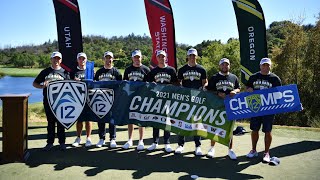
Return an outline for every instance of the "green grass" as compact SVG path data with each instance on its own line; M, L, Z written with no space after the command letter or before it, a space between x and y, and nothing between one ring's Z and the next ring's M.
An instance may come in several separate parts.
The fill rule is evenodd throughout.
M0 77L1 77L5 75L17 77L36 77L40 72L44 68L18 68L4 67L0 67ZM119 70L123 76L124 70L125 69L119 69ZM95 67L95 72L99 69L101 68L99 67Z
M35 77L39 74L42 69L36 68L15 68L1 67L0 70L0 72L4 74L9 76L20 77Z
M162 138L160 140L160 144L158 150L154 152L142 151L138 153L135 149L137 144L138 134L137 127L133 133L134 147L125 151L120 147L126 142L128 137L126 126L117 126L117 138L118 148L112 150L106 146L101 148L96 148L93 146L89 148L82 147L74 148L69 145L76 139L75 125L66 131L66 142L68 145L66 152L62 152L58 150L58 146L56 146L49 152L44 152L40 150L46 144L46 123L42 122L30 122L28 132L29 136L28 147L31 155L26 163L7 163L0 165L0 179L84 179L88 178L101 179L132 179L191 179L191 175L197 175L201 179L256 179L260 178L269 179L318 179L320 160L319 156L320 150L320 141L319 132L313 131L299 130L285 127L275 128L273 134L273 140L271 148L271 156L277 156L281 161L280 165L276 167L261 163L263 148L263 135L261 132L257 148L260 157L250 160L245 157L251 147L250 134L248 133L242 136L235 136L233 148L238 157L238 161L232 161L226 158L227 151L227 147L216 143L216 151L214 160L206 157L197 157L193 156L194 144L191 137L187 137L184 152L180 155L168 154L163 152ZM144 141L146 148L152 143L152 128L147 128L145 132ZM210 144L210 140L202 140L202 152L206 154ZM94 143L98 142L97 127L94 122L93 133L91 137ZM174 150L177 146L177 136L172 133L171 140L171 145ZM248 124L239 124L244 126L248 130ZM85 140L84 132L81 140ZM0 132L0 137L2 137L2 132ZM56 139L55 145L58 144ZM162 137L162 129L160 133ZM308 137L304 136L308 133Z

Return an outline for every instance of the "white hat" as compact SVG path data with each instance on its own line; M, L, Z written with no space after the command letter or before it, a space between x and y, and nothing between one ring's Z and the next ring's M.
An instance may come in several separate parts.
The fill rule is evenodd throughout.
M58 57L60 57L62 60L62 54L59 52L53 52L51 56L51 58Z
M142 57L142 54L140 50L137 49L132 52L132 57L137 56Z
M197 57L198 55L197 50L193 48L190 48L187 53L188 56L192 54L196 55Z
M159 56L161 54L166 57L167 55L167 53L166 52L162 50L158 50L156 56Z
M85 57L83 58L87 59L87 55L85 53L81 52L77 54L77 59L81 58L79 57Z
M219 62L219 66L220 65L223 63L228 63L230 66L230 60L226 58L222 58Z
M271 65L271 60L268 58L262 58L260 62L260 65L267 63L267 64Z
M113 53L109 51L107 51L104 53L104 57L108 56L108 55L112 57L113 58L114 58Z

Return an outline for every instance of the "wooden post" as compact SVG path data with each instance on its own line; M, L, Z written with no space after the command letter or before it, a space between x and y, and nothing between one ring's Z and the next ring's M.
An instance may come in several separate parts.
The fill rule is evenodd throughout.
M2 159L9 162L16 161L25 161L29 157L28 148L28 97L32 94L28 93L29 94L10 94L0 95L0 98L3 102L3 144L3 155Z

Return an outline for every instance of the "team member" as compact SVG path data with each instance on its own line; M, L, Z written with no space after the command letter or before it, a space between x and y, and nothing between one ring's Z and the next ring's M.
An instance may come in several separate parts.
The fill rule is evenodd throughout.
M71 78L75 80L80 81L85 79L86 66L87 58L86 54L82 52L81 52L77 54L77 61L78 65L76 70L71 74ZM72 145L72 146L77 147L80 145L81 141L81 135L83 127L83 123L79 118L76 124L77 133L77 137ZM85 124L86 132L86 136L87 136L85 145L86 147L90 147L92 144L90 136L91 136L92 126L92 122L88 121L86 121Z
M240 92L240 86L239 81L237 76L231 73L230 72L230 63L229 59L225 58L224 58L219 61L219 72L210 78L207 88L209 90L216 92L219 97L223 99L228 95L231 96L231 97ZM233 144L233 140L231 139L229 146L228 157L229 155L230 159L235 160L238 158L232 149ZM215 153L215 148L214 150L215 142L216 141L211 140L211 146L208 152L207 156L213 158Z
M62 54L59 52L53 52L51 56L51 67L49 67L41 71L35 79L32 85L36 88L43 89L43 103L47 119L48 124L47 127L47 143L43 150L48 151L53 147L53 145L55 137L55 125L57 122L57 133L59 141L60 146L60 150L64 151L65 149L66 151L65 138L65 129L62 124L58 121L52 112L49 105L47 98L47 89L48 83L52 81L63 80L69 79L69 73L65 71L66 70L61 67L62 58Z
M158 66L151 70L151 71L148 75L148 81L163 84L178 84L178 78L177 80L176 70L172 67L168 66L165 61L166 61L166 57L167 55L165 51L161 50L157 51L156 57L158 62ZM154 141L150 147L148 147L148 151L152 151L157 148L159 141L159 129L157 128L153 128L153 141ZM170 132L168 131L164 131L164 137L165 151L169 153L172 152L172 147L171 149L169 138L170 140Z
M132 53L132 65L131 65L125 69L124 76L123 80L136 81L146 81L147 79L147 75L150 71L150 69L146 66L141 63L142 58L142 54L140 50L134 50ZM124 144L122 148L125 149L127 149L133 145L132 137L133 131L133 124L128 124L128 132L129 140ZM144 127L139 127L139 142L137 148L138 152L139 151L144 149L143 137L144 133Z
M101 81L122 80L122 76L118 69L114 67L113 66L113 59L114 57L112 52L108 51L104 53L104 67L103 67L97 71L93 80L100 81ZM98 122L98 129L100 141L95 145L98 147L102 147L105 143L105 136L106 132L105 123L103 122ZM110 120L109 126L110 144L110 148L114 148L117 146L116 141L116 126Z
M271 132L274 119L274 115L268 115L264 116L254 117L250 119L250 128L252 131L251 135L252 145L252 149L247 155L248 158L258 157L258 153L256 150L257 143L259 138L259 132L261 125L263 125L262 130L265 134L264 143L265 141L265 148L263 158L263 162L268 163L270 162L270 156L269 151L272 140L272 136ZM255 90L265 89L280 86L282 85L281 82L280 78L275 74L270 72L271 68L271 60L268 58L262 58L260 62L260 72L258 72L252 75L249 79L246 85L247 86L247 90L248 92L252 92Z
M183 87L198 89L203 87L203 86L207 84L207 75L206 71L201 65L197 64L197 60L196 60L198 55L197 50L193 48L192 48L188 50L187 55L187 64L178 70L178 78L179 82L181 82ZM200 136L194 136L195 146L195 155L200 156L202 155L201 147ZM176 154L180 154L183 152L185 140L185 137L179 135L178 138L178 146L176 150L175 151Z

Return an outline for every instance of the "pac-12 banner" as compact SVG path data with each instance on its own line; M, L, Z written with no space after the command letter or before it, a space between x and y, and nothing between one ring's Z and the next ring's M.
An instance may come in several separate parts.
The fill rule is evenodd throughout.
M257 0L232 0L237 22L239 36L240 46L241 68L241 81L245 84L251 75L256 72L260 70L259 67L259 63L261 59L268 56L267 48L265 20L263 12L261 6Z
M83 82L73 81L58 81L49 83L47 93L50 100L51 109L58 120L68 129L77 119L84 121L109 122L118 125L135 124L141 126L149 126L167 130L179 135L188 136L201 136L205 138L212 139L224 145L228 146L232 133L234 121L227 121L225 109L223 100L213 93L194 89L186 88L170 85L158 85L154 83L137 82L129 81L101 81L99 82L87 81L84 87Z
M59 50L62 54L63 61L62 62L62 67L70 72L75 70L77 66L77 60L76 62L77 53L83 52L82 35L81 26L80 13L79 6L77 0L53 0L55 10L57 29L58 38Z
M253 91L252 93L246 92L237 94L232 98L228 97L224 99L228 120L233 120L254 117L281 113L298 111L302 110L302 109L298 92L297 85L289 85L285 86L281 86L267 89Z
M151 61L151 67L156 67L158 63L156 57L156 52L159 50L164 50L167 54L167 64L172 67L177 68L176 56L175 37L174 21L172 9L169 0L144 0L149 29L152 40L153 46L153 51Z

